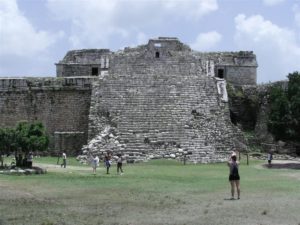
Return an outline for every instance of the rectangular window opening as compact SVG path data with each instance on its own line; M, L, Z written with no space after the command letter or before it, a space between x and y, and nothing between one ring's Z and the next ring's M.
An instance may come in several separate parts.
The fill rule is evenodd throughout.
M92 67L92 76L98 76L98 67Z
M217 76L218 77L223 79L224 77L224 69L218 69Z
M159 58L160 57L160 53L158 52L155 53L155 58Z

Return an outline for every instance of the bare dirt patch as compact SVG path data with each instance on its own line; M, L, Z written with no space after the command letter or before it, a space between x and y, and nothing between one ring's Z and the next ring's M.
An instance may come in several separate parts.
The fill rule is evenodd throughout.
M271 165L267 164L263 164L263 167L270 169L294 169L299 170L300 168L300 161L296 160L295 161L291 160L277 160L273 161Z
M267 164L268 163L262 165L262 168L269 169L284 169L293 171L294 170L300 170L300 161L298 160L275 160L271 165ZM287 176L293 178L297 180L300 180L300 173L289 173L284 175L285 176Z

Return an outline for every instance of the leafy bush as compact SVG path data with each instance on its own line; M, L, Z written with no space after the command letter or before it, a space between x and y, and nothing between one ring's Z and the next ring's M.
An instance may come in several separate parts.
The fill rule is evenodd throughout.
M18 146L22 149L23 152L27 153L30 151L43 151L47 149L49 141L48 136L45 135L45 130L43 124L40 122L28 123L27 121L23 121L18 123L15 130L16 132Z
M16 128L0 128L0 153L1 155L10 153L15 152L16 155L27 155L31 151L43 151L48 148L49 140L44 127L42 123L38 122L30 123L26 121L22 121L17 124Z

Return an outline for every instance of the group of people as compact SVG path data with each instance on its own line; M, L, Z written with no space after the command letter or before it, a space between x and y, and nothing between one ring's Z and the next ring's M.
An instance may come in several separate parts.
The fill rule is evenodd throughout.
M106 168L106 174L109 174L109 171L112 164L112 156L111 152L107 152L104 156L104 164ZM123 167L122 169L123 159L121 153L117 154L117 173L120 175L124 174L123 173ZM91 163L93 170L93 174L96 175L96 170L99 165L100 160L98 156L96 155L92 157Z
M235 193L235 189L236 189L237 195L237 199L240 199L240 184L239 165L239 161L237 161L237 156L235 152L233 151L230 156L229 160L227 164L229 168L229 181L231 185L231 198L233 201ZM112 164L112 154L111 152L107 152L104 156L104 164L106 168L106 174L109 174L109 171ZM124 174L123 173L123 167L122 169L123 159L121 153L117 154L117 173L120 175ZM93 169L93 174L96 175L96 170L99 165L100 160L98 156L94 155L91 160L91 164ZM63 162L60 166L66 168L66 153L62 153ZM272 153L270 152L267 157L267 159L270 166L273 158Z
M27 153L23 159L23 154L19 153L21 154L15 156L16 162L16 166L30 168L32 168L33 158L33 153L30 151L28 154Z
M109 174L109 171L112 164L112 154L111 152L107 152L104 156L104 165L106 168L106 174ZM93 155L95 156L92 156L90 162L93 170L93 174L96 175L96 171L100 161L99 157L97 155ZM118 154L117 155L117 173L120 175L124 174L123 173L123 167L122 169L123 162L123 158L121 153L120 153ZM63 152L61 156L63 160L62 164L61 162L61 167L62 167L66 168L67 162L67 156L65 152Z
M229 160L227 164L228 164L229 170L229 179L231 186L231 198L233 201L235 193L235 187L237 191L237 199L240 199L240 184L239 165L239 161L237 161L237 157L235 152L232 152ZM106 168L106 174L109 174L109 171L112 164L112 156L111 152L107 152L104 156L104 165ZM91 163L93 171L93 174L96 175L96 171L98 166L99 166L100 160L98 156L99 155L94 155L91 159ZM123 160L121 153L117 154L117 173L122 176L123 172L122 164ZM66 167L66 161L67 157L65 152L63 152L62 155L63 163L62 161L61 167L67 168ZM270 160L269 157L268 155L268 160Z

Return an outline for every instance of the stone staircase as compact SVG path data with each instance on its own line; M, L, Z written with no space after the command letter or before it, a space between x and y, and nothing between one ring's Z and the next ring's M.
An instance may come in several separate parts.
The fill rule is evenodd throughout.
M89 120L89 140L91 141L107 127L113 127L116 133L114 137L117 141L115 145L107 145L103 142L85 147L85 155L89 152L102 153L108 150L115 152L121 152L134 161L163 157L173 155L177 158L182 158L188 151L187 159L194 162L215 162L224 161L234 144L234 140L237 135L237 129L231 125L227 103L221 103L217 90L215 81L213 77L208 77L201 65L195 58L178 53L172 53L172 57L165 59L146 59L142 55L133 57L124 55L119 57L115 56L108 75L93 84L93 88Z

